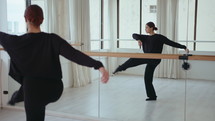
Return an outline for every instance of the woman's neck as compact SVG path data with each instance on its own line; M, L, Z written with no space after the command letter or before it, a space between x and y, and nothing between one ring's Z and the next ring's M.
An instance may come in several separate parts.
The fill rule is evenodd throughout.
M156 33L153 31L148 34L150 35L154 35Z
M37 33L41 32L41 30L39 26L37 27L36 27L32 25L28 25L27 29L27 33Z

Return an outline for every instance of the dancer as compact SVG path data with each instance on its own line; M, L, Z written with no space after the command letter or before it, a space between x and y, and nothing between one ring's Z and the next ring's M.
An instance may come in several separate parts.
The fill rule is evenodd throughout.
M156 34L155 31L158 30L154 23L152 22L148 22L145 27L145 31L150 35L147 35L133 34L133 38L138 41L139 46L142 47L144 53L162 53L163 45L166 44L173 47L184 49L188 53L189 51L185 45L182 45L178 43L174 42L170 40L164 36L160 34ZM129 68L144 64L147 64L146 67L144 76L146 93L148 98L147 97L146 101L150 101L157 100L157 96L153 85L153 77L154 71L157 66L161 61L161 59L149 59L135 58L131 58L117 68L113 73L114 74L118 73L116 72L124 71Z
M11 59L11 63L9 75L22 85L21 86L20 89L14 93L9 103L9 104L13 105L18 102L23 101L25 106L26 116L27 121L44 121L45 117L45 109L47 104L54 102L58 100L62 94L63 89L62 76L62 72L60 63L59 54L70 60L78 64L89 67L93 67L98 70L102 73L101 81L104 83L107 83L109 79L109 75L101 62L95 60L81 52L75 49L66 41L57 35L43 32L41 32L40 26L43 21L43 11L39 6L35 5L30 5L25 11L24 15L28 30L26 34L20 36L5 34L7 33L0 32L0 43L8 53Z

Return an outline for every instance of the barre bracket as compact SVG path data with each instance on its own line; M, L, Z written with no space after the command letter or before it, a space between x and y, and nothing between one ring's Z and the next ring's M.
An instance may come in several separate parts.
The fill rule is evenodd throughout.
M182 60L183 60L182 68L185 70L191 69L190 68L190 64L188 62L188 57L193 55L191 54L183 54L183 56L179 56L179 59Z
M181 56L179 56L179 59L182 60L188 60L188 57L193 55L191 54L184 54Z

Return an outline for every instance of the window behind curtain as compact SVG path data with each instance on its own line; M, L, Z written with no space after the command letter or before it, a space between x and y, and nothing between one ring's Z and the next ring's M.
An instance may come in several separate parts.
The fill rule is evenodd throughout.
M118 0L119 5L118 6L118 12L117 9L112 10L108 10L112 7L109 6L114 4L108 4L111 2L107 0L90 0L90 8L91 40L91 48L92 50L96 50L101 49L101 46L103 46L102 50L103 49L109 49L111 45L110 45L109 41L110 37L110 28L116 28L111 26L109 22L114 19L117 20L117 18L109 18L111 13L109 12L116 12L116 15L117 13L119 18L118 25L119 33L114 34L118 34L119 44L118 48L123 48L138 49L139 47L136 41L133 40L132 35L134 33L139 33L143 34L145 31L145 24L150 21L157 23L156 18L156 12L157 0ZM113 3L117 4L117 0ZM116 43L116 40L112 40L110 41L115 41Z
M196 45L196 50L199 51L215 51L215 21L214 23L215 16L215 12L214 8L215 2L214 0L198 0L198 4L197 19L197 27L196 40L198 43ZM214 41L212 42L205 42L207 41ZM199 41L203 41L204 42L199 42Z
M150 21L154 22L156 27L157 25L157 0L143 0L142 5L142 34L146 34L145 30L145 26L147 22L148 23Z
M119 42L119 48L138 48L138 46L136 42L134 41L132 41L132 34L135 33L139 33L140 31L140 0L120 0L119 3L119 37L120 41Z
M157 15L156 11L157 7L157 0L120 0L120 13L119 30L120 32L119 39L121 39L119 44L119 48L126 48L135 49L139 48L139 47L136 41L133 40L132 35L134 33L142 34L146 34L145 31L145 24L150 21L154 22L156 25L157 21Z
M101 0L90 0L90 29L91 35L90 33L91 37L91 50L99 50L101 47L100 48L101 44L100 46L101 32Z
M187 45L190 50L199 51L215 51L215 22L214 24L215 14L214 7L215 1L207 0L203 0L205 1L198 0L198 4L196 8L196 0L186 1L188 0L180 0L179 2L179 6L178 13L179 11L178 24L179 22L178 31L178 39L181 44L183 44ZM196 40L194 40L195 28L196 25ZM195 10L196 9L197 9L197 13L195 17ZM195 19L196 17L196 22L195 24Z
M26 1L24 0L7 0L7 10L8 26L8 33L13 34L20 35L26 32L26 25L24 17L24 13L26 6Z

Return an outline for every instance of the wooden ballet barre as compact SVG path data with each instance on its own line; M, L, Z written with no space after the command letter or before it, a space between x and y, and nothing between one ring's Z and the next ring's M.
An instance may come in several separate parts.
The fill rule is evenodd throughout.
M86 54L90 56L100 56L115 57L119 57L136 58L142 58L159 59L179 59L180 56L184 56L181 54L162 54L146 53L123 53L107 52L83 52ZM193 56L188 56L188 60L198 60L211 61L215 61L215 56L209 55L191 55Z
M82 46L84 44L82 43L76 43L72 44L69 45L73 46Z
M90 56L100 56L115 57L119 57L136 58L142 58L159 59L179 59L180 56L184 56L181 54L162 54L146 53L124 53L108 52L83 52L86 54ZM193 56L188 56L188 60L198 60L211 61L215 61L215 56L211 55L191 55ZM83 44L70 44L73 46L80 46ZM5 49L1 48L0 47L0 51Z

